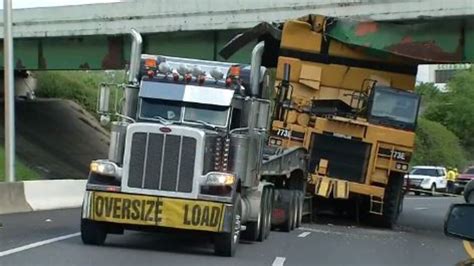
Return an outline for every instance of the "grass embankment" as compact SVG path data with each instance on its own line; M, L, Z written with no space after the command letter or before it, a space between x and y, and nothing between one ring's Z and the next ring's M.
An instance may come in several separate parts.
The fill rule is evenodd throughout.
M39 174L35 171L27 166L17 158L16 161L16 181L31 180L35 180L40 178ZM5 180L5 155L4 148L0 146L0 182L6 181Z
M38 87L35 93L37 97L44 98L58 98L72 100L84 107L89 112L92 114L96 114L96 110L98 91L101 82L116 83L124 82L124 71L112 71L108 72L102 71L46 71L44 72L37 72L34 74L38 81ZM111 97L111 102L115 101L114 100L112 92Z

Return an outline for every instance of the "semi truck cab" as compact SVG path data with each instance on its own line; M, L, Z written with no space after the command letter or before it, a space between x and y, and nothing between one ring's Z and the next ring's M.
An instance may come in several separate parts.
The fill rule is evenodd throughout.
M270 101L262 96L269 86L264 82L267 69L260 67L258 57L263 45L256 46L251 65L244 65L164 56L141 54L141 36L136 32L132 32L133 42L128 84L117 86L123 89L122 99L114 104L120 111L109 112L111 89L111 84L102 84L100 91L99 110L104 122L112 121L109 154L107 159L94 160L91 164L82 212L81 227L82 241L87 244L102 245L108 233L122 233L124 229L141 230L180 230L203 231L212 234L217 255L230 256L234 254L241 235L250 240L264 240L270 232L273 202L288 202L294 210L285 220L295 221L302 204L284 199L276 200L273 182L265 174L272 171L272 176L286 175L288 169L306 171L305 161L297 161L285 168L275 164L276 159L295 155L290 153L265 155L270 109ZM271 158L270 163L275 166L266 166L264 158ZM289 193L292 197L296 198L296 193ZM121 92L115 91L116 97Z

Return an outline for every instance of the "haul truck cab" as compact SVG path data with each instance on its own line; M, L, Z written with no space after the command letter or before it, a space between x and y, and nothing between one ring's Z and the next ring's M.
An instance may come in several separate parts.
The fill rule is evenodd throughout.
M305 151L301 149L291 149L281 152L266 146L270 107L270 102L262 96L268 87L265 68L260 67L262 44L255 46L251 66L163 56L141 54L141 35L132 30L133 41L128 85L123 86L124 94L121 103L121 112L109 113L110 86L104 84L101 88L99 108L103 121L109 121L114 117L119 120L112 123L111 140L108 159L92 161L82 211L81 234L84 244L103 244L108 233L122 233L124 229L141 230L179 230L204 231L213 235L215 251L219 255L230 256L234 254L241 235L247 239L263 241L271 230L273 209L280 208L278 221L284 228L292 228L301 217L303 188L275 190L278 175L290 180L294 171L306 171Z

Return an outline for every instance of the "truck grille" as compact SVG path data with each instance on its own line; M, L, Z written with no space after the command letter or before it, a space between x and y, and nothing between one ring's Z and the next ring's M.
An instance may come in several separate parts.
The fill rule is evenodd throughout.
M128 180L128 186L132 188L138 188L188 193L192 191L196 150L196 139L190 137L166 134L148 133L140 133L133 134L132 139Z
M359 140L336 137L331 134L321 134L313 133L312 135L311 144L310 171L314 173L319 164L320 159L325 159L329 161L327 175L331 177L350 181L364 183L370 154L371 144L365 143Z

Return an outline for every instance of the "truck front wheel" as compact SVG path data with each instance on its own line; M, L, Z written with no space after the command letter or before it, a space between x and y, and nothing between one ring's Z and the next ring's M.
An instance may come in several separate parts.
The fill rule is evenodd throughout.
M103 223L85 219L81 219L81 238L83 243L89 245L103 245L107 236L107 226Z
M241 204L241 198L239 193L234 200L234 205L232 219L231 228L231 232L219 233L215 235L214 244L214 249L216 254L220 256L230 257L234 256L240 239L241 219L241 211L242 213Z

